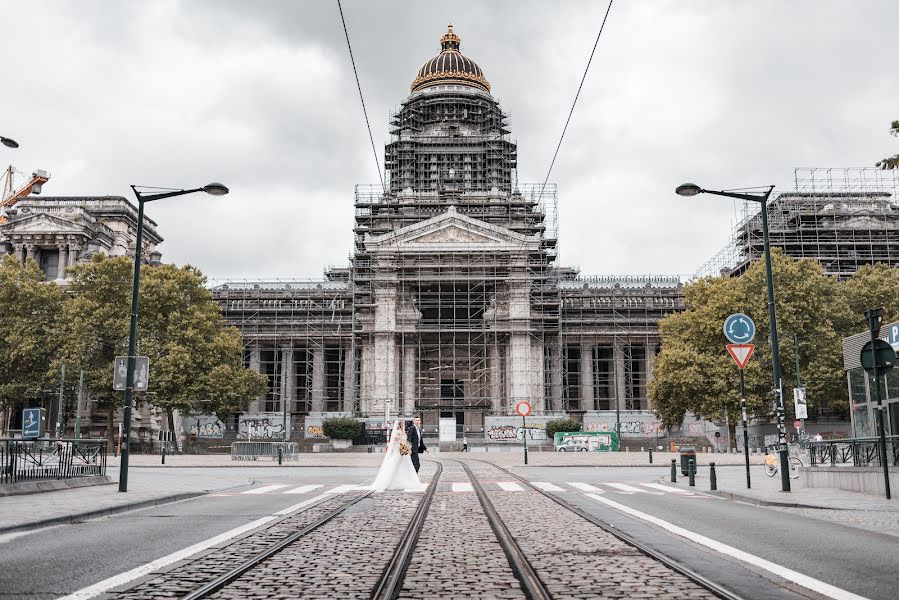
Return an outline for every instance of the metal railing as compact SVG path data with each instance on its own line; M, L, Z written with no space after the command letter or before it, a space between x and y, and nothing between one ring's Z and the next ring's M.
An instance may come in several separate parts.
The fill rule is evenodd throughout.
M106 475L107 440L46 439L33 440L15 439L0 439L0 484L44 480L99 476Z
M239 441L231 443L231 460L244 460L255 461L262 457L269 457L274 460L278 460L278 449L281 448L282 456L282 460L297 460L299 451L297 442L260 442Z
M814 441L808 444L812 466L828 465L881 466L879 451L879 438L875 437L868 438L855 438ZM899 436L886 436L886 451L888 463L894 466L899 466Z

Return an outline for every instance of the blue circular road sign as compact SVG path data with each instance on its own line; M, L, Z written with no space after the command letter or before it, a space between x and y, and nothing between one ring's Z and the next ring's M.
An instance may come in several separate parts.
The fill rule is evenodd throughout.
M756 333L756 326L753 320L747 315L741 313L737 313L729 316L725 321L723 329L725 335L730 342L736 344L745 344L751 342Z

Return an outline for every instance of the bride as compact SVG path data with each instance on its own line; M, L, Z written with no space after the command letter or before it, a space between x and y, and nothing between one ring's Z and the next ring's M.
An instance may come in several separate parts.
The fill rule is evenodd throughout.
M388 490L411 490L420 491L425 487L421 482L411 461L411 454L401 454L401 444L405 444L408 449L408 442L405 430L405 423L398 419L394 424L387 449L379 471L371 488L378 491Z

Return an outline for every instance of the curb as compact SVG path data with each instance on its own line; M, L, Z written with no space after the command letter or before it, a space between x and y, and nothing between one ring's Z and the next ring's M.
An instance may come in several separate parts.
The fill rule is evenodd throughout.
M97 476L73 478L53 480L46 480L22 482L0 485L0 498L57 491L102 485L107 485L115 483L107 474L102 476Z
M759 506L784 507L787 508L803 508L825 510L846 510L842 508L807 504L798 502L791 502L771 500L765 500L744 494L720 490L696 490L702 493L715 496L734 501L738 501ZM667 484L677 488L690 490L690 486L683 486L677 483L672 484L667 477L663 477L657 482Z

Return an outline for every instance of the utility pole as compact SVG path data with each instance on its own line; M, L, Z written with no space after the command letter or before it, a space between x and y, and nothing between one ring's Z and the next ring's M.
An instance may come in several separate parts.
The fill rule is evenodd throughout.
M81 369L79 375L79 383L77 395L76 424L75 422L75 438L76 440L80 439L81 417L81 412L83 392L84 382L84 376L83 369Z
M66 367L64 362L61 367L61 374L59 390L56 435L57 438L62 437L63 433L63 414L64 392L65 375Z

